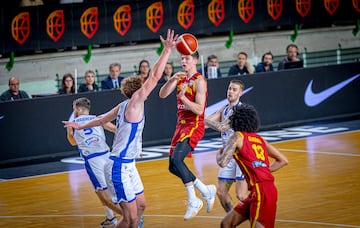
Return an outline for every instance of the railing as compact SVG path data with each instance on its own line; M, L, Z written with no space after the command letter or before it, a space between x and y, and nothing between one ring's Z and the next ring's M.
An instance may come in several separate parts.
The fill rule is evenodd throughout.
M360 47L358 48L342 49L340 43L337 49L323 51L313 52L307 52L306 47L304 52L301 56L304 61L304 68L309 67L347 63L354 62L360 62ZM229 68L236 63L236 60L229 61L224 61L220 62L220 69L223 77L227 77L228 75ZM107 74L99 74L98 69L95 70L96 76L96 82L100 88L101 85L101 81L109 75ZM275 70L277 70L277 64L284 58L283 54L282 56L274 56L273 61L273 65ZM62 76L61 78L57 73L55 78L57 89L61 87ZM128 76L133 75L136 69L136 66L134 66L134 71L122 72L121 75L125 77ZM181 70L181 66L174 66L174 72ZM84 77L78 77L78 81L83 81Z

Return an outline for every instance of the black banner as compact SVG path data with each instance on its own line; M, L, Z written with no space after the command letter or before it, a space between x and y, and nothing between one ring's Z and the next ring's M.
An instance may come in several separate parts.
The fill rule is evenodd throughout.
M326 27L334 25L356 25L360 17L360 0L320 0L316 1L306 0L299 1L293 0L196 0L150 1L87 1L83 3L63 4L54 4L55 1L44 1L45 5L26 7L1 7L0 48L0 54L6 56L13 52L18 54L37 51L50 52L60 49L85 48L89 45L95 45L106 46L137 42L157 42L160 34L164 34L168 28L173 28L178 34L187 32L192 33L198 37L203 37L213 35L241 34L245 33L280 30L293 30L300 29Z

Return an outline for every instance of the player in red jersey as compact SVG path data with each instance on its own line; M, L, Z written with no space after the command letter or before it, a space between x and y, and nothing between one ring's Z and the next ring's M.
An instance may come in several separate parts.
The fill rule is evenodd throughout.
M256 109L251 105L243 103L237 107L229 118L231 127L234 131L234 133L227 142L225 148L218 151L216 158L220 167L225 167L228 162L234 157L242 171L248 184L250 192L249 196L234 207L223 219L221 223L221 227L234 227L249 219L251 227L260 228L273 228L275 225L277 194L277 190L274 183L274 176L271 174L289 163L287 159L278 149L271 145L264 139L256 133L259 127L260 123ZM269 157L276 159L270 165Z
M184 217L185 221L197 215L203 204L202 200L197 197L195 192L195 188L199 190L206 202L207 212L210 212L214 203L216 193L216 189L215 185L205 185L190 171L184 161L185 157L190 157L199 141L203 136L205 131L204 118L207 94L207 84L205 78L197 72L196 66L199 58L199 52L189 55L181 55L181 61L183 72L179 72L173 75L160 89L159 94L160 98L165 98L169 95L176 89L177 105L177 113L178 119L175 132L172 139L169 160L169 171L176 176L180 178L185 186L188 196L188 207Z

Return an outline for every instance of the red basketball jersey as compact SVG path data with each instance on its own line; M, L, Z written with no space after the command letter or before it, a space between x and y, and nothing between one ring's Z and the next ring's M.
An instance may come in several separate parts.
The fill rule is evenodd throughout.
M177 85L177 95L181 90L181 85L185 83L188 87L186 92L185 95L189 100L194 102L195 101L196 91L196 79L203 76L199 73L198 72L188 79L184 77L178 80ZM193 122L198 121L202 122L204 119L205 111L204 111L202 115L199 116L190 111L180 99L177 99L177 107L178 111L177 112L178 120L180 121ZM206 100L205 103L204 108L205 110L206 105ZM206 92L206 98L208 94Z
M235 132L240 135L244 138L243 142L243 146L241 150L237 150L233 155L251 187L256 183L267 181L274 182L274 177L271 172L269 166L268 152L264 141L261 136L253 132L252 133L246 132Z

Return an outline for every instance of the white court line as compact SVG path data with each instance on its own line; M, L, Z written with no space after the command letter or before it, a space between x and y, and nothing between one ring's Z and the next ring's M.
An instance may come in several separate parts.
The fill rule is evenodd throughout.
M70 217L102 217L105 215L101 214L74 214L70 215L34 215L24 216L26 215L18 216L0 216L0 219L11 218L23 218L21 219L28 218L49 218ZM312 221L290 220L276 219L277 224L278 223L293 223L300 224L317 225L321 225L335 227L343 227L356 228L360 228L360 226L358 225L339 224L333 223L318 222ZM144 214L145 220L147 216L148 217L160 217L177 218L181 218L184 216L182 215L175 215L155 214ZM224 216L201 216L197 215L196 218L221 220Z
M307 150L299 150L293 149L281 148L277 148L281 151L287 151L300 153L317 154L323 154L330 155L343 156L360 157L360 154L353 154L345 153L347 154L342 153L332 152L310 152Z

